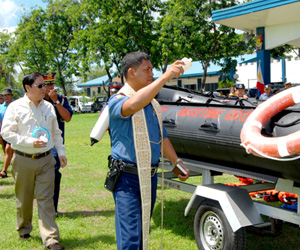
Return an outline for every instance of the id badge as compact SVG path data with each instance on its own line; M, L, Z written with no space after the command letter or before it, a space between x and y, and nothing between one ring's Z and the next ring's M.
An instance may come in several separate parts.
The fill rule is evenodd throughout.
M46 128L42 127L36 127L32 133L32 137L35 138L41 139L42 141L47 142L48 142L50 138L50 134L48 130Z

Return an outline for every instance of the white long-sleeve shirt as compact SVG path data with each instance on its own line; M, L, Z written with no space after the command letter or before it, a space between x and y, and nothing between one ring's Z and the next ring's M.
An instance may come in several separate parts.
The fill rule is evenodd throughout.
M23 97L15 101L8 106L2 124L1 135L3 139L11 143L11 147L15 150L30 154L42 153L49 150L55 146L59 156L65 155L65 147L63 144L63 140L61 136L61 130L59 129L55 112L53 105L47 101L41 100L37 107L35 105L25 94ZM33 141L34 141L33 132L36 127L42 127L48 130L50 137L47 143L47 146L43 148L34 148Z

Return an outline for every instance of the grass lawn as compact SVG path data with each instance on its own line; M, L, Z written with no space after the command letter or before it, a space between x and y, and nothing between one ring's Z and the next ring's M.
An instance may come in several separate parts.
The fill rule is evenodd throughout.
M61 192L59 206L60 215L57 220L61 236L61 244L68 249L116 249L116 243L114 225L114 204L112 196L103 186L107 170L107 157L110 152L110 143L108 133L103 140L91 147L89 135L100 114L74 114L71 122L66 124L66 142L68 163L67 167L61 170L62 174ZM164 249L196 250L197 248L194 238L193 223L195 211L191 212L188 217L184 217L184 210L192 194L190 194L172 189L164 189L164 220L163 241ZM19 249L43 249L38 227L37 207L34 205L32 238L25 242L21 242L15 229L16 217L14 197L14 179L10 177L5 179L0 179L0 228L1 232L0 243L0 249L10 250ZM284 230L282 235L274 237L253 234L247 233L247 250L277 250L300 249L299 227L284 222ZM160 218L161 204L161 186L158 190L158 197L151 224L150 249L156 250L161 248L161 222ZM226 175L221 177L220 182L239 182L234 177ZM201 183L201 177L190 178L188 182L194 184ZM0 164L3 165L3 153L1 150L0 159ZM10 167L8 173L11 177Z

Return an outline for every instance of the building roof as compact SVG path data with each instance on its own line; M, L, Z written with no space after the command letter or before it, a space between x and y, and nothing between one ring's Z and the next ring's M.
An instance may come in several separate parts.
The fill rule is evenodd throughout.
M201 61L193 61L192 63L192 67L189 69L182 75L178 78L181 79L188 78L201 77L204 75L204 71L201 63L199 62ZM207 76L220 75L221 73L221 66L217 65L218 64L211 63L207 70ZM250 54L246 55L243 55L233 58L236 59L238 64L243 63L243 62L249 60L254 60L252 59L256 58L256 54ZM154 75L154 79L158 78L159 77L162 75L162 71L154 70L153 71Z
M109 79L108 75L107 75L97 78L94 79L86 82L85 83L77 84L77 87L88 87L99 86L103 84L104 83L105 85L109 83ZM112 74L112 77L114 77L119 73L117 72L116 72Z
M195 61L193 62L192 63L192 67L189 69L182 75L178 78L181 79L190 78L201 77L204 75L204 71L200 62L201 61ZM78 84L76 85L79 87L88 87L99 86L103 84L103 81L105 85L109 83L109 79L107 75L89 81L84 83ZM207 76L211 76L220 75L221 66L211 63L207 70ZM250 60L254 60L256 57L255 53L250 55L244 55L236 57L234 58L236 59L238 63L242 63L245 61ZM154 76L154 79L156 79L162 75L162 71L161 70L153 69ZM115 72L114 76L118 74L119 73Z

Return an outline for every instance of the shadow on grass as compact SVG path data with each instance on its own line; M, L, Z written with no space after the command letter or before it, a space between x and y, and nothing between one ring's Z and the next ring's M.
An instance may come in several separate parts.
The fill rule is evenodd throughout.
M12 177L11 176L3 179L2 177L0 180L0 186L5 186L14 185L15 184L14 181L8 181L8 178ZM14 179L9 179L9 180L13 180Z
M267 236L263 234L253 233L247 233L247 250L267 250L271 249L274 250L279 250L283 249L286 250L292 250L299 249L300 241L300 237L299 226L292 224L288 223L284 223L283 226L282 234L274 236Z
M81 239L77 238L72 238L62 239L60 243L60 244L64 246L68 249L78 249L78 247L85 247L85 249L94 249L96 243L101 242L104 244L113 245L117 244L116 243L115 237L110 236L106 235L98 235L98 236ZM42 244L42 241L40 236L39 235L35 236L36 235L31 235L31 238L27 241L35 241L41 244ZM89 246L92 246L92 248L89 248Z
M61 242L67 249L79 249L77 248L81 246L86 248L84 249L95 249L94 247L97 242L103 242L104 244L115 245L116 243L115 237L114 237L107 235L98 235L100 236L90 237L86 239L80 239L76 238L72 239L70 238ZM89 246L91 246L94 248L89 248Z
M194 239L194 227L193 223L194 223L195 210L191 210L187 217L184 216L184 212L185 208L188 203L189 199L182 199L177 201L164 201L164 215L163 222L164 228L171 231L175 234L186 237L190 239ZM161 221L161 203L157 201L152 217L154 222L157 227L160 227Z
M114 216L115 211L113 210L107 210L105 211L83 211L65 212L59 212L59 217L66 217L70 219L74 219L82 217L89 217L100 216L109 217Z
M299 249L300 241L300 231L298 226L293 224L287 223L283 223L283 230L282 234L275 236L267 236L259 233L255 234L251 233L247 233L247 250L283 250L292 250ZM183 199L176 201L164 201L164 228L171 231L173 233L178 235L183 236L189 239L195 240L194 235L194 217L196 212L195 208L191 210L187 217L184 216L184 212L185 208L188 203L189 199ZM160 227L161 219L161 203L156 203L152 218L156 227Z
M16 195L12 194L0 194L0 199L9 199L14 197Z

